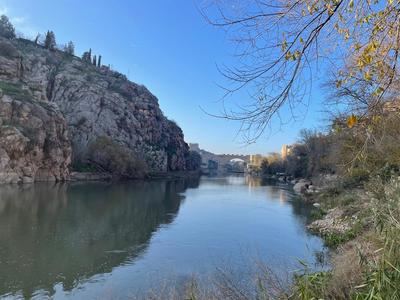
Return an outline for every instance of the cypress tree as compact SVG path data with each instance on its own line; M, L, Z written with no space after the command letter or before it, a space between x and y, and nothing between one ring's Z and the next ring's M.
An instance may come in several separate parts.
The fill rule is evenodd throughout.
M98 67L101 67L101 61L102 57L103 56L99 55L98 62Z
M97 64L96 55L94 55L93 58L93 62L92 62L95 67Z
M56 48L56 42L55 35L53 31L48 31L46 34L44 45L45 47L46 48L52 51L54 51Z

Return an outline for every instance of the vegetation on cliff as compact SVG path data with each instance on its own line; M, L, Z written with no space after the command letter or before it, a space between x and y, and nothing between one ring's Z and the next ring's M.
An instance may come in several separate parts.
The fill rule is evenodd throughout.
M66 174L62 176L40 176L41 180L61 180L68 179L70 169L112 172L117 177L135 178L142 177L151 172L184 171L190 162L190 154L181 129L176 123L167 119L163 114L158 103L158 99L143 86L131 82L123 75L101 64L101 56L92 55L92 51L85 52L82 59L75 56L74 44L70 42L60 50L53 31L48 31L43 42L39 36L33 41L20 38L16 38L14 29L7 17L2 16L0 22L0 103L3 108L9 104L13 109L11 114L2 109L0 113L0 137L6 134L7 127L21 122L15 118L29 106L34 110L52 108L62 120L56 122L67 125L61 138L68 141L62 144L65 149L57 150L52 145L61 143L56 141L50 143L46 137L44 143L38 144L30 136L44 135L37 124L45 120L43 115L35 115L35 122L31 119L24 127L22 134L17 140L26 139L28 144L38 148L42 156L31 156L27 149L16 152L0 143L0 158L4 163L0 165L2 176L0 182L30 182L38 179L37 170L41 169L43 164L47 166L46 174ZM47 161L49 157L58 161L53 170ZM32 165L29 172L23 166L23 160ZM28 135L23 133L29 131Z

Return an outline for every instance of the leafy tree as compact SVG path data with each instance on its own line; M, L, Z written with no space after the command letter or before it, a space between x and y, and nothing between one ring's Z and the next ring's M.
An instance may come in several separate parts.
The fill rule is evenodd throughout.
M400 44L399 40L400 24L400 2L391 0L289 0L285 1L277 0L266 1L262 0L238 0L226 1L215 0L214 4L203 9L204 14L211 24L231 30L227 31L238 44L236 56L238 60L236 65L219 68L224 76L234 84L226 86L228 95L244 87L251 91L253 101L247 105L242 105L245 109L230 113L230 108L222 117L243 122L243 127L247 133L246 138L251 142L258 138L269 124L272 118L285 105L290 106L293 119L303 113L298 110L311 93L311 82L324 64L333 75L336 88L350 88L360 82L365 82L374 100L369 100L374 104L384 101L384 96L394 93L398 96L398 89L394 88L394 83L398 81Z
M108 137L97 137L97 139L89 144L88 164L96 168L108 172L117 177L128 178L143 178L148 171L148 167L146 163L143 159L143 155L140 155L130 149L116 143Z
M302 178L309 177L308 170L308 161L309 157L306 146L302 144L296 144L298 145L293 145L291 152L288 156L287 158L286 165L286 172L296 178Z
M199 170L201 166L202 159L200 154L195 151L190 151L187 158L186 159L186 168L188 171L192 171Z
M8 17L4 15L3 14L0 18L0 36L4 37L8 39L12 39L16 37L15 34L15 30L14 26L10 22Z
M69 41L68 44L65 45L64 49L65 53L67 53L69 55L73 56L75 52L75 47L73 42L71 41Z
M47 31L45 38L44 46L45 48L50 50L53 51L56 49L56 40L55 35L53 31Z
M268 159L264 158L266 159L263 159L260 167L261 171L261 173L265 175L269 174L269 164Z

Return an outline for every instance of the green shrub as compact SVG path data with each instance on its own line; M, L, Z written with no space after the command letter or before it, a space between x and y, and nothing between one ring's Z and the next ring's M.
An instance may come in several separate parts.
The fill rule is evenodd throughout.
M375 226L378 234L382 240L382 247L375 252L379 254L378 259L368 260L362 261L367 270L364 275L364 283L358 287L355 295L355 299L400 299L400 180L397 176L388 182L379 178L372 180L367 187L369 191L373 196L372 200Z
M357 187L361 186L367 181L368 181L370 175L370 171L363 168L357 167L356 167L348 170L348 171L343 178L343 184L345 188Z
M108 137L100 137L90 144L88 158L89 162L97 168L113 174L115 176L126 178L141 178L145 176L147 172L147 165L145 161L139 157L139 155L128 148L118 144Z
M340 245L355 238L357 236L356 235L355 231L351 230L350 230L346 232L342 234L343 233L331 233L323 235L323 238L326 246L330 248L336 248Z
M72 169L75 171L80 172L96 172L101 171L93 165L92 165L88 163L76 162L72 165Z
M194 151L190 151L187 156L186 159L186 170L191 171L199 170L201 166L202 160L200 154Z
M303 300L318 299L322 299L323 295L327 292L325 291L328 283L332 276L331 272L318 272L312 273L306 272L299 275L295 275L294 280L294 291L290 299L299 299Z
M27 101L32 99L32 97L28 91L24 89L23 89L21 84L12 83L10 82L0 81L0 88L4 94L11 96L17 100Z
M7 58L13 58L18 57L19 54L17 49L10 43L5 42L1 41L0 44L0 56L3 56Z

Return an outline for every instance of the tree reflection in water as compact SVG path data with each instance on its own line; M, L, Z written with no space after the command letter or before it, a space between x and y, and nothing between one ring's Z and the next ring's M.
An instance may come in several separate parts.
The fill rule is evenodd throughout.
M38 288L47 291L50 295L54 294L54 286L58 283L62 283L64 290L72 290L79 282L97 274L110 272L115 267L135 260L146 248L153 233L160 226L172 222L178 211L182 200L181 194L189 187L196 188L199 183L198 179L191 180L140 182L130 182L115 184L102 183L66 184L39 184L24 186L4 186L0 188L0 295L22 293L25 298L30 298Z

